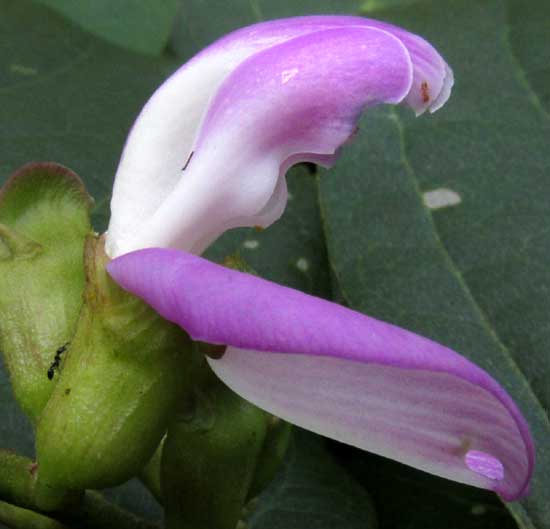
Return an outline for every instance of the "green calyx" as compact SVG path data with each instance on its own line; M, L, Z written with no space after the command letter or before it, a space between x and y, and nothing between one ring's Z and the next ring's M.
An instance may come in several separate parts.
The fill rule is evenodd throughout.
M58 348L71 339L74 332L81 304L84 284L83 258L84 238L92 231L89 218L92 201L78 176L67 168L53 162L40 162L25 165L10 177L0 191L0 346L10 377L15 397L32 422L36 422L55 386L47 375Z
M235 529L247 499L265 437L268 418L264 412L241 398L210 374L210 380L200 386L183 414L170 425L162 453L161 476L162 497L165 510L167 529Z
M38 483L43 486L69 489L102 488L118 484L138 474L150 458L165 432L177 402L184 398L191 384L192 361L189 338L181 329L163 319L142 301L118 287L111 279L104 268L108 259L104 252L103 239L90 237L87 242L85 256L86 283L83 306L74 336L60 362L57 384L37 426Z

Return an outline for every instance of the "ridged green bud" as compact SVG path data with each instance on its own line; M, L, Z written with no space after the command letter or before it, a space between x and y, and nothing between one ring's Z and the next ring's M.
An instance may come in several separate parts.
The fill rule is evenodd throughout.
M164 446L161 467L161 483L167 529L235 529L246 501L266 432L267 414L239 397L213 376L210 383L200 387L186 414L170 426Z
M25 413L35 422L46 404L56 384L46 376L58 349L72 338L80 310L84 285L83 255L85 237L91 230L89 217L92 201L78 176L67 168L52 162L26 164L10 177L0 191L0 346L10 377L15 397Z
M47 487L78 489L107 487L121 483L138 474L151 457L167 428L177 402L182 399L190 386L191 364L190 340L181 329L165 320L138 298L124 291L113 282L105 270L106 257L102 239L91 238L87 241L85 257L86 283L83 307L74 337L61 364L58 383L38 423L36 440L38 468L38 484Z

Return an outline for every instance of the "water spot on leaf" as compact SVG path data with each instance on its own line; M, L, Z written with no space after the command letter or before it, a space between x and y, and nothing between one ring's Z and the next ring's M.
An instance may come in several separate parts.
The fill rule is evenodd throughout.
M247 249L253 250L258 248L260 244L258 240L247 240L243 242L243 247Z
M296 261L296 266L299 270L303 272L307 272L309 269L309 262L306 258L302 257Z
M10 71L13 73L25 76L33 76L38 74L38 72L35 68L15 63L10 65Z
M447 188L438 188L424 193L423 198L424 204L430 209L439 209L457 205L461 203L462 199L460 195L457 192Z

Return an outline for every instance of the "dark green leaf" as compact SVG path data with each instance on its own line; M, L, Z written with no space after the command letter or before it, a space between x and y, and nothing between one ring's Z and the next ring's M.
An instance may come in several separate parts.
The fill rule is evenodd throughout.
M321 197L325 217L330 259L339 285L348 304L372 315L402 325L451 346L491 372L515 397L531 426L537 445L537 468L528 499L508 506L522 527L550 528L550 449L549 394L550 357L548 353L550 293L550 229L547 200L550 190L548 141L550 124L524 83L509 46L506 7L501 1L428 2L376 14L419 32L442 50L455 70L457 84L449 105L435 116L415 120L409 112L381 111L368 113L363 136L345 152L337 169L321 179ZM424 204L425 192L448 189L461 201L456 206L430 210ZM549 40L537 42L548 51ZM534 0L529 4L534 8L540 3Z
M177 64L166 59L151 59L116 48L90 36L69 24L52 11L24 0L0 0L0 32L3 37L0 42L0 93L2 100L0 111L0 135L2 147L2 157L0 163L0 176L1 182L17 167L31 160L55 160L73 169L85 180L89 192L96 199L95 218L97 230L104 230L108 217L108 204L113 177L127 131L144 102L161 81Z
M466 529L516 529L517 525L504 506L493 493L479 489L464 486L448 480L431 475L378 456L338 445L335 451L337 459L370 494L377 511L380 529Z
M548 43L550 32L550 3L542 1L536 2L532 6L521 0L508 0L508 21L510 29L509 37L512 50L517 59L519 68L518 75L527 82L527 91L533 90L532 101L534 106L541 106L543 111L550 116L550 47Z
M368 494L335 463L325 449L323 439L297 429L284 465L279 475L259 499L250 517L249 529L375 529L377 525L375 515Z
M373 13L371 14L376 15L376 12L382 9L407 6L418 3L422 2L424 0L365 0L361 7L361 11L366 14Z
M172 30L174 19L178 11L180 0L157 0L153 3L149 0L49 0L36 0L37 2L50 7L91 33L112 43L135 51L153 55L161 54L168 40Z

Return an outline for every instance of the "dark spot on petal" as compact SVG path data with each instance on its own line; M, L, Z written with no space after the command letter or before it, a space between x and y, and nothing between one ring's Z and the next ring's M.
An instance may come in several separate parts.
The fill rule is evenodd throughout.
M429 102L430 98L429 86L427 81L423 81L421 84L421 95L423 103L425 103Z
M185 171L187 168L194 154L194 151L192 151L189 156L182 169L182 171Z
M68 396L71 392L71 388L66 388L64 392L64 394Z

